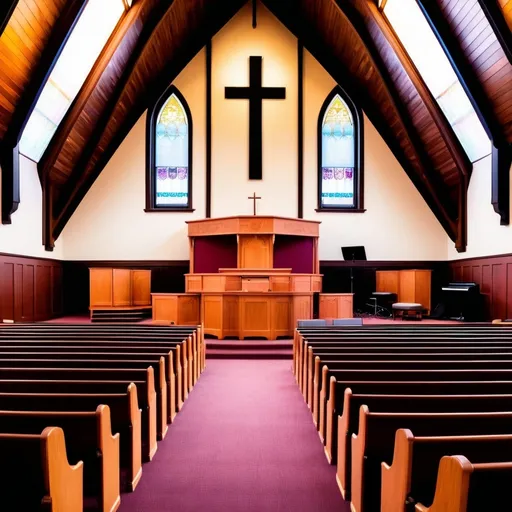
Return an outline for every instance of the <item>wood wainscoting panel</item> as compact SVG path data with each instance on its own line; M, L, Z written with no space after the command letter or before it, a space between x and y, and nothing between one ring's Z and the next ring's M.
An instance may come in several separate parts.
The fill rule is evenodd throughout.
M235 295L225 295L223 298L223 337L239 337L240 321L239 301L239 297Z
M43 321L62 314L62 262L54 260L6 254L0 254L0 321L15 322L28 322Z
M112 269L113 277L113 306L117 307L126 306L132 306L132 295L131 270L127 269Z
M242 288L242 278L239 276L226 276L225 279L225 287L226 291L240 291Z
M238 250L238 268L252 268L257 269L261 268L268 269L273 268L273 252L272 235L239 235Z
M22 291L22 312L21 321L28 322L35 317L34 312L35 303L34 290L35 270L34 265L21 265Z
M271 301L271 339L276 339L279 337L288 337L292 336L293 332L291 320L292 320L292 299L288 296L282 296L280 297L273 297Z
M271 297L268 295L258 295L254 296L240 296L240 338L251 337L265 337L271 340Z
M151 271L147 270L132 270L131 273L132 299L132 305L137 306L147 306L151 305Z

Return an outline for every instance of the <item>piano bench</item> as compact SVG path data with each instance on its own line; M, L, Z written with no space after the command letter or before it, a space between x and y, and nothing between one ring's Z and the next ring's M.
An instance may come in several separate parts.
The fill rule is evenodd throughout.
M393 319L396 319L397 316L401 316L403 321L404 318L413 319L421 320L424 309L423 305L419 303L403 303L399 302L392 305Z

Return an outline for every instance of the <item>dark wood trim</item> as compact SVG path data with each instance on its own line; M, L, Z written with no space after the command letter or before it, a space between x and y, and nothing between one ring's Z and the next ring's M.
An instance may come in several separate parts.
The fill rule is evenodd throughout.
M374 5L369 3L368 6L368 11L373 20L378 24L379 28L391 47L409 77L442 136L451 155L460 173L467 176L471 175L472 165L467 155L448 120L430 91L416 67L386 16L377 9Z
M374 260L360 261L330 260L320 260L320 267L332 268L333 267L343 267L376 268L374 267L383 268L393 268L416 269L432 269L446 265L449 262L440 260L429 261L421 260Z
M20 202L20 185L19 158L18 144L13 148L6 146L0 147L1 188L2 192L1 198L2 210L2 224L8 225L12 223L12 216L18 209Z
M206 129L206 136L205 147L206 151L205 160L206 170L205 168L206 178L206 218L211 218L212 184L212 40L210 39L206 45Z
M510 170L512 163L512 147L508 145L504 145L498 148L493 145L492 153L491 188L491 202L495 211L500 217L500 225L509 225L510 221Z
M252 3L252 28L255 29L257 28L257 0L253 0Z
M41 158L38 165L39 175L42 176L50 172L58 157L71 131L76 123L102 75L105 71L124 38L131 28L134 22L139 14L145 2L137 2L130 11L125 11L98 57L80 90L67 111Z
M60 204L57 212L58 216L54 226L54 239L58 238L64 227L103 169L147 107L148 98L159 97L169 84L204 46L212 36L220 30L225 23L224 19L216 17L209 33L204 35L208 38L198 37L192 39L189 45L182 48L173 61L167 64L157 77L148 87L146 94L135 103L126 119L96 163L91 173L83 180L82 176L92 155L103 134L103 129L97 130L87 144L76 166L70 181L66 186L64 201ZM151 17L151 23L147 21L144 28L147 33L146 37L141 39L136 51L133 52L131 62L110 101L108 107L103 114L97 124L101 127L107 125L123 90L141 53L150 37L157 23L166 13L170 5L166 4Z
M77 264L84 265L88 267L111 267L115 268L136 267L138 268L143 267L173 267L188 266L190 262L187 260L64 260L63 264Z
M363 208L354 208L332 207L324 207L322 208L316 208L315 211L319 213L365 213L367 210Z
M304 214L303 196L304 178L304 151L303 147L304 129L304 114L303 112L304 102L304 48L302 42L298 39L297 44L297 52L298 84L298 117L297 121L298 133L298 196L298 218L303 218Z
M196 210L193 208L186 208L178 207L180 208L170 207L155 207L157 208L147 209L142 210L146 213L153 213L172 212L193 212Z
M419 6L453 68L477 115L488 136L495 145L499 145L506 140L502 129L495 115L488 97L483 87L476 77L475 73L469 64L458 41L451 30L450 27L437 3L426 0L416 0Z
M353 213L357 212L361 213L365 211L364 208L364 119L362 110L351 98L340 85L336 85L326 98L320 110L317 125L317 212L331 211L332 212L339 212L344 211ZM350 111L354 122L354 198L354 207L323 207L321 202L322 186L322 124L326 111L334 97L339 95L345 103Z
M494 31L510 63L512 63L512 34L510 29L496 0L477 0L480 5Z
M491 202L495 210L500 216L501 225L509 225L509 169L503 169L503 162L507 160L508 145L505 134L495 114L489 99L485 91L466 58L459 43L450 28L437 3L426 0L417 0L418 4L451 64L477 115L483 127L494 146L492 155L493 169L493 187L491 195Z
M2 165L2 224L11 224L11 216L18 208L20 202L19 183L19 157L18 144L24 129L50 74L54 67L68 39L86 4L87 0L70 0L59 17L42 53L39 61L29 82L22 95L13 115L2 143L1 155Z
M398 142L387 126L382 122L379 113L374 113L366 107L365 111L370 113L370 118L415 186L450 238L456 243L458 235L459 213L459 205L454 205L444 183L439 175L432 170L434 166L430 156L426 150L416 127L413 123L407 110L399 95L395 84L380 55L378 47L361 17L357 15L357 11L346 4L340 5L339 0L337 4L341 11L349 18L365 44L386 86L394 107L399 114L400 119L413 146L422 168L421 175L413 168L409 159L404 153ZM382 13L378 10L379 18L382 18ZM385 21L385 26L389 28L389 24ZM467 222L463 218L461 222ZM380 24L376 27L380 29Z
M44 257L40 257L10 253L0 252L0 258L11 258L31 260L38 260L50 262L57 264L61 264L65 261L59 259Z
M192 184L193 178L193 121L191 111L185 98L174 84L171 84L156 101L148 109L146 122L146 212L153 211L164 211L168 212L189 211L193 211L193 188ZM155 154L156 148L156 138L155 136L157 117L163 107L172 95L175 95L184 108L187 117L188 125L188 202L186 206L174 207L166 205L161 207L156 204L155 172L156 168Z
M5 29L17 5L18 0L4 0L3 5L0 5L0 37Z
M86 5L88 0L70 0L66 5L59 17L42 53L38 64L31 78L13 115L6 134L4 140L9 142L13 147L18 143L28 120L50 75L62 52L66 43L83 11Z

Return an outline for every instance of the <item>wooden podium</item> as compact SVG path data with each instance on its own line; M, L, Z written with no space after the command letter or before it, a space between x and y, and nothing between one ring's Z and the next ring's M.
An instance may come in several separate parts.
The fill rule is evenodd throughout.
M292 336L297 319L311 319L313 314L313 293L321 291L322 277L319 273L318 244L319 222L279 217L257 216L240 216L187 222L190 244L190 273L185 276L186 296L197 297L200 320L204 326L204 332L222 339L227 336L238 337L264 337L268 339L275 339L280 336ZM176 303L176 294L153 294L153 303L160 302L159 310L163 312L162 302L165 298ZM153 320L158 321L171 319L159 317L153 307ZM193 319L188 313L187 318L191 323Z

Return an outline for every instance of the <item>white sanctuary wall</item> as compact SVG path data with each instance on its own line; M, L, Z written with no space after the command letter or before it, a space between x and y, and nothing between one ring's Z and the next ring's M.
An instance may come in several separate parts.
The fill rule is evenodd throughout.
M20 155L20 204L18 209L12 216L12 225L0 225L0 252L19 255L57 259L62 259L62 240L58 240L52 253L45 251L42 240L42 190L38 175L36 163Z
M491 203L491 175L492 159L490 155L474 164L473 170L468 190L467 209L467 250L463 253L458 253L452 244L448 244L448 259L451 260L512 253L512 225L501 226L499 217L495 212Z
M304 212L306 218L321 221L319 250L321 260L342 260L340 246L365 245L368 259L375 260L442 260L446 258L446 245L447 235L382 138L369 120L364 116L364 205L366 212L356 213L314 212L317 207L318 172L317 153L317 128L318 118L323 102L336 84L332 78L311 54L306 50L304 64Z
M297 39L263 6L259 4L257 29L252 28L251 7L249 3L212 39L212 217L252 214L252 202L246 198L254 192L263 198L258 204L258 214L296 217L298 208L297 101ZM193 213L145 213L145 114L136 124L94 184L65 228L58 242L64 246L64 259L174 260L189 259L185 220L205 217L205 170L206 82L205 53L204 49L191 61L174 82L189 104L193 118ZM320 260L341 260L341 245L365 245L370 260L443 260L447 253L447 236L383 140L369 121L365 120L365 214L317 213L317 123L321 105L336 83L309 53L304 54L304 217L321 221ZM249 59L251 55L263 56L263 85L286 87L286 100L264 100L263 105L263 180L254 182L248 179L249 102L245 100L225 100L225 86L247 86L249 82Z
M205 51L201 50L173 82L185 98L190 108L193 121L193 207L196 212L145 212L146 128L146 112L137 122L93 185L64 229L61 237L64 241L64 257L68 260L166 260L188 260L189 248L185 220L205 218L205 134L206 112Z

